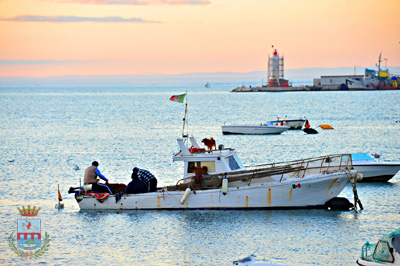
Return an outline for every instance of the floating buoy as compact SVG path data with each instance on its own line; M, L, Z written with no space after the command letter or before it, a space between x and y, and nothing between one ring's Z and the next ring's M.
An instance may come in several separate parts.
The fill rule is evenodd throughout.
M335 210L348 210L354 208L354 205L346 198L339 197L335 197L326 202L325 205L328 209Z
M187 188L184 193L180 201L181 204L184 204L188 197L191 191L191 189L189 188Z
M55 205L55 208L58 209L64 209L64 204L63 203L59 203Z
M308 134L318 134L318 131L312 128L304 128L303 131Z
M225 175L222 181L222 185L221 192L224 194L222 195L226 195L228 191L228 180L226 176L227 175Z
M327 124L321 124L319 127L324 130L334 129L331 125Z
M59 185L58 183L58 204L55 205L55 208L59 209L63 209L64 208L64 204L60 202L63 200L60 192Z

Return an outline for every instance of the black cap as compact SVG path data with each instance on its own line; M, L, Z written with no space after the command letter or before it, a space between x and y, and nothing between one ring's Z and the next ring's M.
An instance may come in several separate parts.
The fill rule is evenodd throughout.
M92 164L92 165L97 167L98 165L99 167L99 163L97 161L93 161Z

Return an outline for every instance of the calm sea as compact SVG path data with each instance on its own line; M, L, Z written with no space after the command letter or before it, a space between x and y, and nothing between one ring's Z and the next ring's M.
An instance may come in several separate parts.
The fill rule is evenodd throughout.
M189 132L198 138L214 137L219 144L237 149L242 160L246 165L303 158L334 153L352 153L356 152L381 153L386 161L400 161L400 108L400 91L247 93L229 93L233 86L213 86L209 88L199 87L88 88L0 88L0 229L0 264L81 265L231 265L233 260L255 253L259 262L295 265L354 265L366 241L375 242L383 235L400 227L400 173L387 183L358 184L358 193L365 210L359 211L296 210L250 211L143 211L121 212L81 212L73 197L67 193L69 187L78 185L85 169L94 160L99 161L101 172L113 182L129 183L131 169L135 166L149 170L157 176L161 186L175 183L183 174L182 163L172 161L172 154L178 151L176 139L181 135L184 104L169 101L170 96L188 91ZM41 231L50 235L50 248L40 257L31 261L17 256L8 245L10 235L17 232L17 219L21 218L17 208L27 205L40 207ZM332 125L335 129L308 136L301 131L291 131L280 135L262 136L223 136L220 127L225 123L242 123L257 124L286 115L290 117L307 116L313 128L323 123ZM65 209L56 210L58 184L64 199ZM341 195L352 200L351 187L346 187Z

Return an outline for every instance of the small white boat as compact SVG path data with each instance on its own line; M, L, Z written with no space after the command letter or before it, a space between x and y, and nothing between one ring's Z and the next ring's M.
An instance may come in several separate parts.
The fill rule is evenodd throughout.
M357 259L357 264L364 266L385 266L389 265L394 266L400 266L400 228L387 235L385 235L375 244L371 244L367 241L362 247L361 257Z
M362 182L385 182L391 179L400 169L400 163L384 162L380 162L380 155L375 155L373 159L369 154L365 153L356 153L351 155L352 157L353 166L357 172L362 174L363 176Z
M222 133L225 134L237 134L254 135L275 134L280 134L286 131L290 128L289 126L260 124L261 125L223 125L222 128Z
M176 184L162 188L158 188L156 192L137 194L109 195L96 197L96 194L87 191L90 187L71 188L69 192L74 194L81 210L126 210L149 209L167 209L171 210L186 209L255 209L324 208L326 203L333 198L337 197L348 183L354 181L357 172L352 169L351 154L339 154L306 159L302 159L290 162L258 165L245 167L240 160L235 149L218 146L218 150L207 151L198 144L194 137L183 137L177 139L180 151L173 156L173 161L180 161L184 163L184 176ZM339 163L328 170L324 167L316 167L328 158ZM205 167L209 168L207 174L198 172Z
M280 125L289 126L291 130L292 129L301 129L303 126L306 120L307 119L299 117L297 118L289 118L285 117L282 119L281 120L278 116L277 120L268 121L266 124L269 125Z
M251 266L290 266L288 265L277 264L265 263L257 263L255 257L257 257L253 254L251 254L251 255L244 258L233 261L233 265Z

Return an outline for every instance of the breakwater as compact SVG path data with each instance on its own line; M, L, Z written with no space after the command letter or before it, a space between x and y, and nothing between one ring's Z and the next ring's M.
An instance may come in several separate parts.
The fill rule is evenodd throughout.
M299 91L335 91L344 90L339 86L328 86L324 87L308 86L287 87L250 87L242 86L236 88L231 91L234 92L278 92Z

